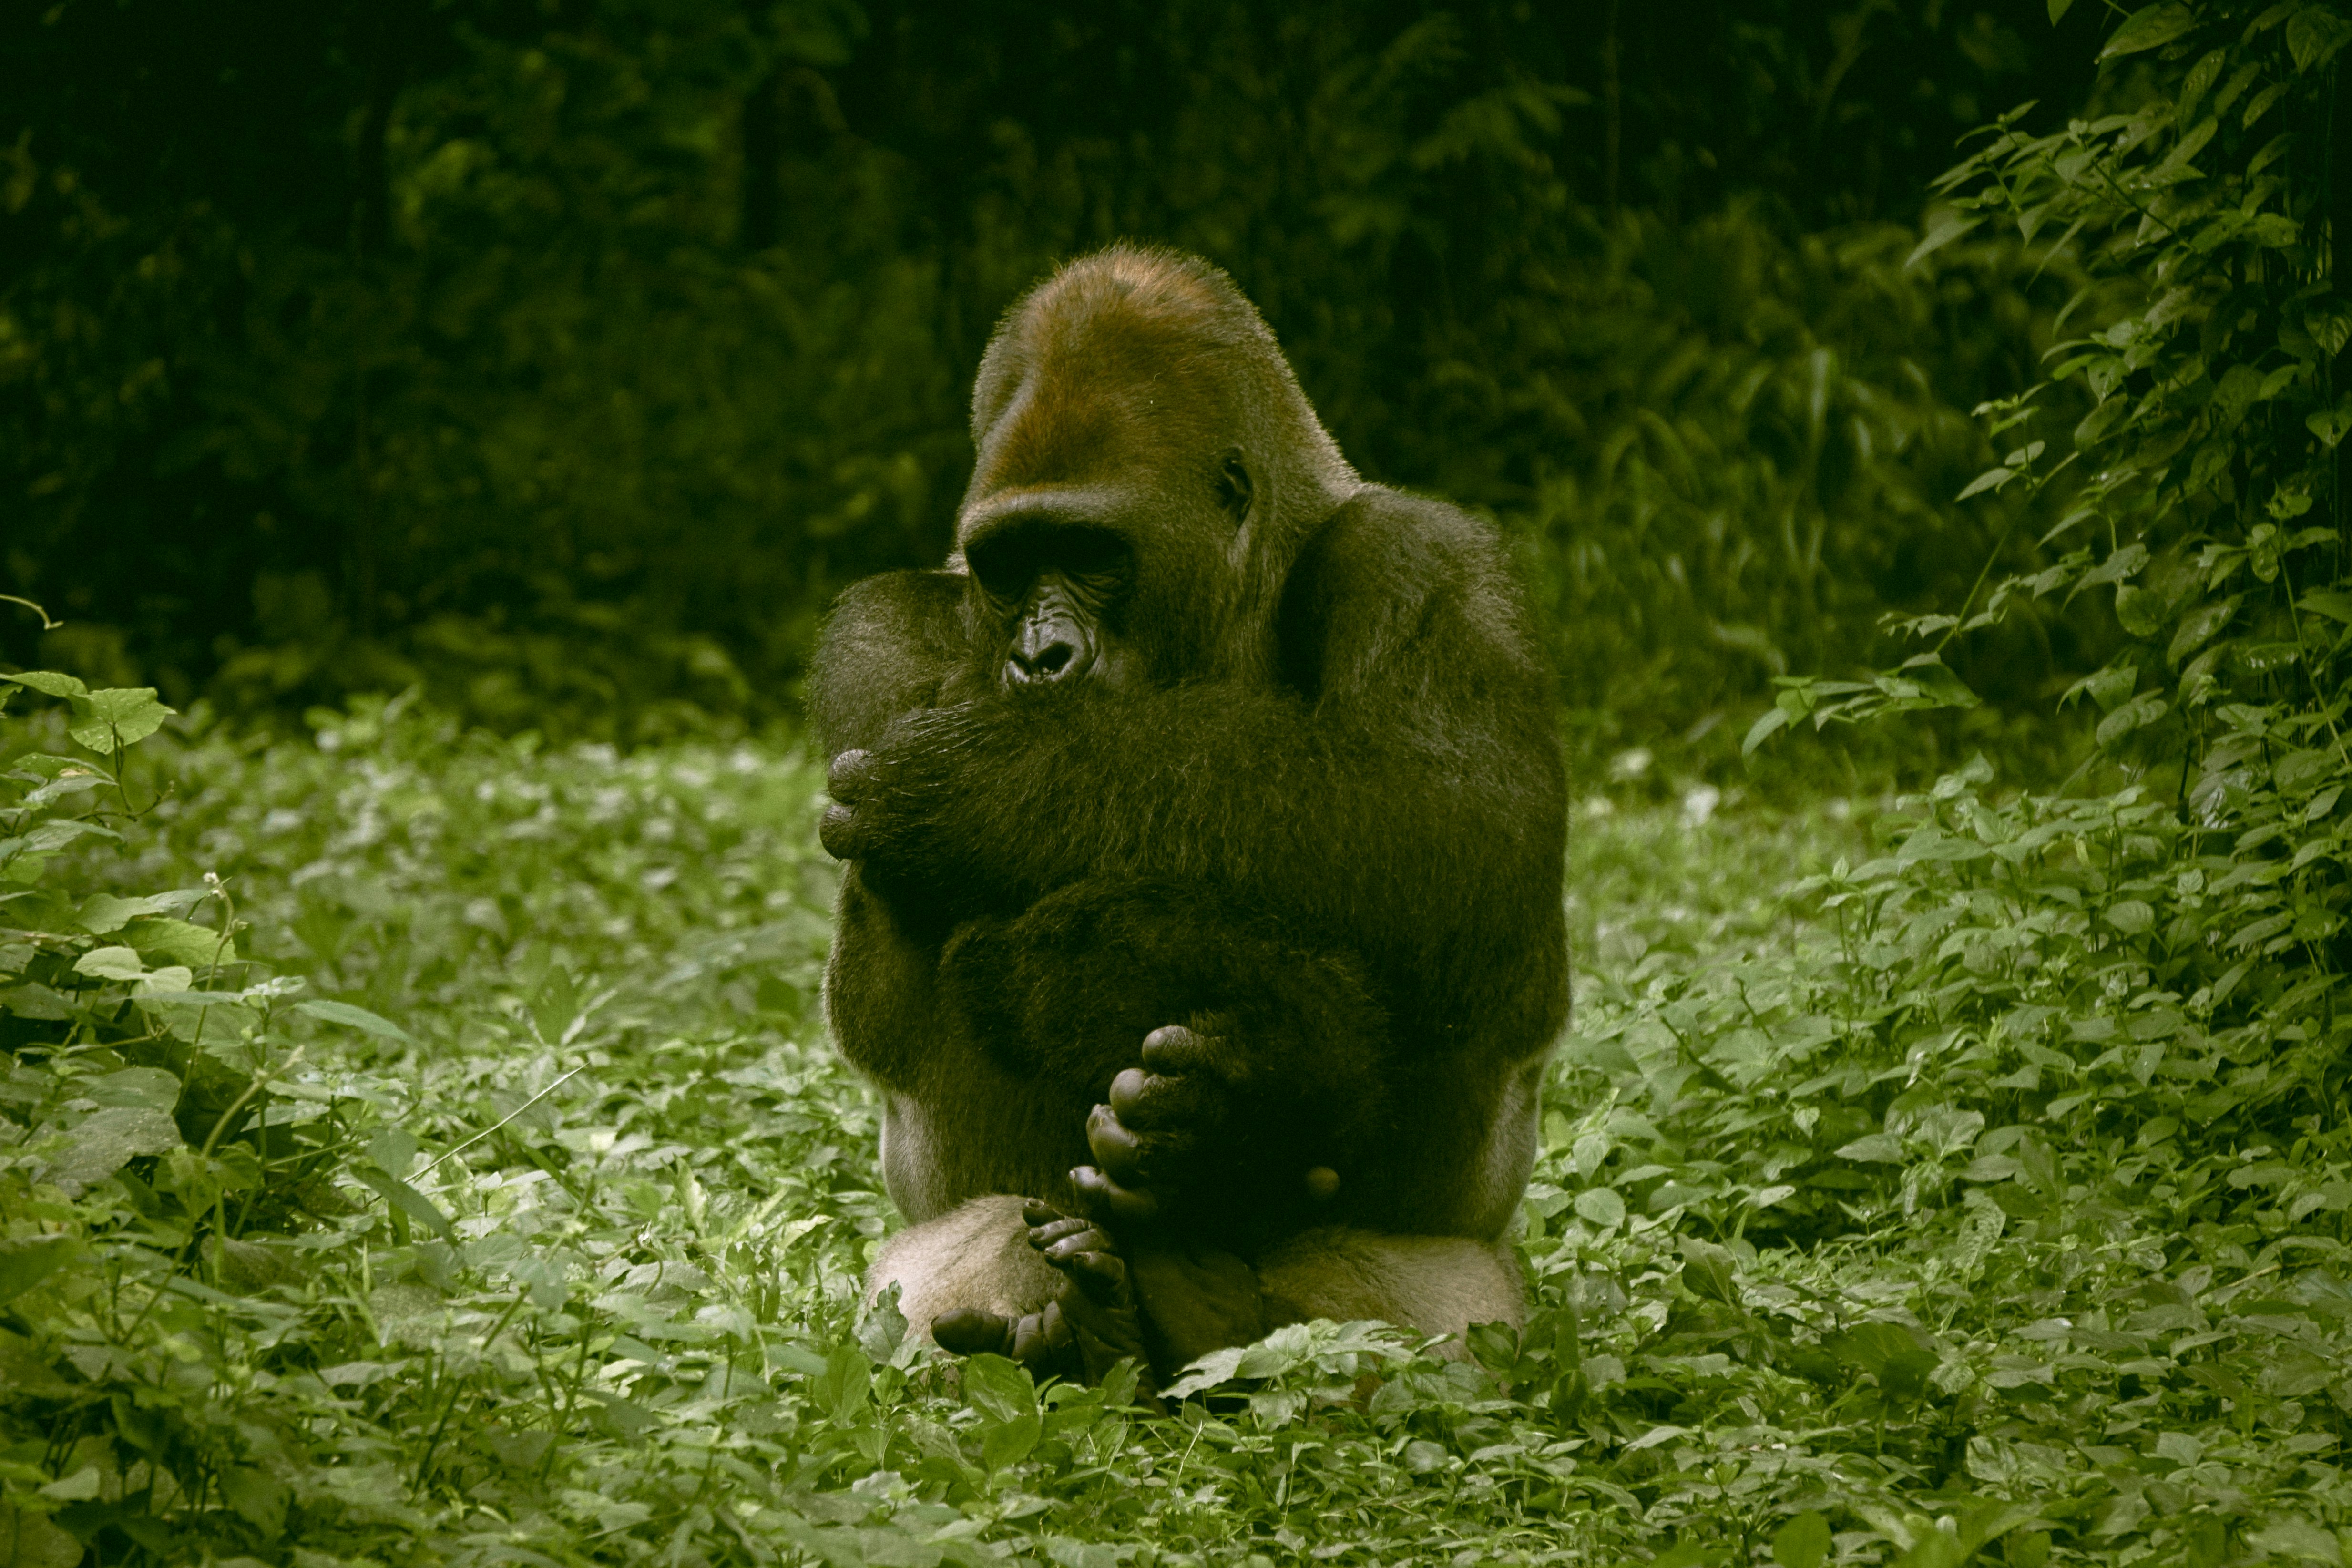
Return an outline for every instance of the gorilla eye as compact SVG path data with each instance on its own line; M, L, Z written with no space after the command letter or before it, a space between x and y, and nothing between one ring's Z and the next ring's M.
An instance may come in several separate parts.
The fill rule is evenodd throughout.
M1025 600L1041 574L1056 574L1105 601L1119 596L1134 574L1133 551L1117 531L1096 526L1036 520L994 531L967 548L967 563L982 591L1001 606L1016 606Z
M1233 516L1237 524L1247 517L1254 494L1254 482L1239 448L1231 447L1223 454L1216 486L1220 502Z

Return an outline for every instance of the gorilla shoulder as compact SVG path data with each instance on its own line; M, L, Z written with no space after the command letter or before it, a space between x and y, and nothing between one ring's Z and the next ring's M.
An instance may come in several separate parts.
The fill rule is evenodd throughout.
M1382 675L1403 671L1474 683L1514 702L1546 703L1550 696L1539 635L1499 531L1487 521L1450 503L1368 483L1340 505L1303 546L1289 576L1276 625L1280 678L1311 701L1359 682L1382 686Z

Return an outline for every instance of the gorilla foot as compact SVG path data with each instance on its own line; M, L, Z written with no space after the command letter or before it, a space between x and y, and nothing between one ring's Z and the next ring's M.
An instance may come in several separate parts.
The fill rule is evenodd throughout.
M1124 1258L1110 1235L1091 1219L1066 1215L1044 1203L1032 1200L1024 1209L1031 1244L1065 1279L1065 1289L1049 1309L1074 1342L1087 1384L1098 1384L1120 1359L1133 1359L1142 1374L1141 1403L1156 1407L1144 1316Z

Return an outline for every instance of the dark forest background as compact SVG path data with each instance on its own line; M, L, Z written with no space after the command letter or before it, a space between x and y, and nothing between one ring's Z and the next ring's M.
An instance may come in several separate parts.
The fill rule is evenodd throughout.
M2080 110L2107 16L2083 5L2053 26L2042 0L1598 0L1583 5L908 4L746 0L64 2L10 9L0 88L0 592L40 602L64 626L0 605L0 655L258 715L412 683L484 724L637 740L707 722L790 718L799 667L827 600L861 574L940 558L966 468L969 378L1000 310L1058 260L1120 236L1193 248L1227 268L1265 312L1342 446L1368 475L1485 509L1518 541L1558 626L1563 696L1587 746L1734 736L1775 673L1847 670L1885 656L1882 615L1956 604L1996 552L2014 568L2036 537L1996 498L1952 499L1996 454L1970 408L2028 385L2082 279L2006 240L1940 226L1925 194L1969 130L2029 100L2032 124ZM1969 683L1994 700L2042 697L2085 665L2097 627L2023 619L1955 655Z

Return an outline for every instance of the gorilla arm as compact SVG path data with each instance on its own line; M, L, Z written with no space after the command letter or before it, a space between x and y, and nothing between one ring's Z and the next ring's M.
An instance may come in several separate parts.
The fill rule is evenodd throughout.
M861 580L846 589L826 618L809 676L807 700L812 724L825 757L877 744L891 719L939 704L950 678L969 664L963 618L964 577L937 570L891 572Z

